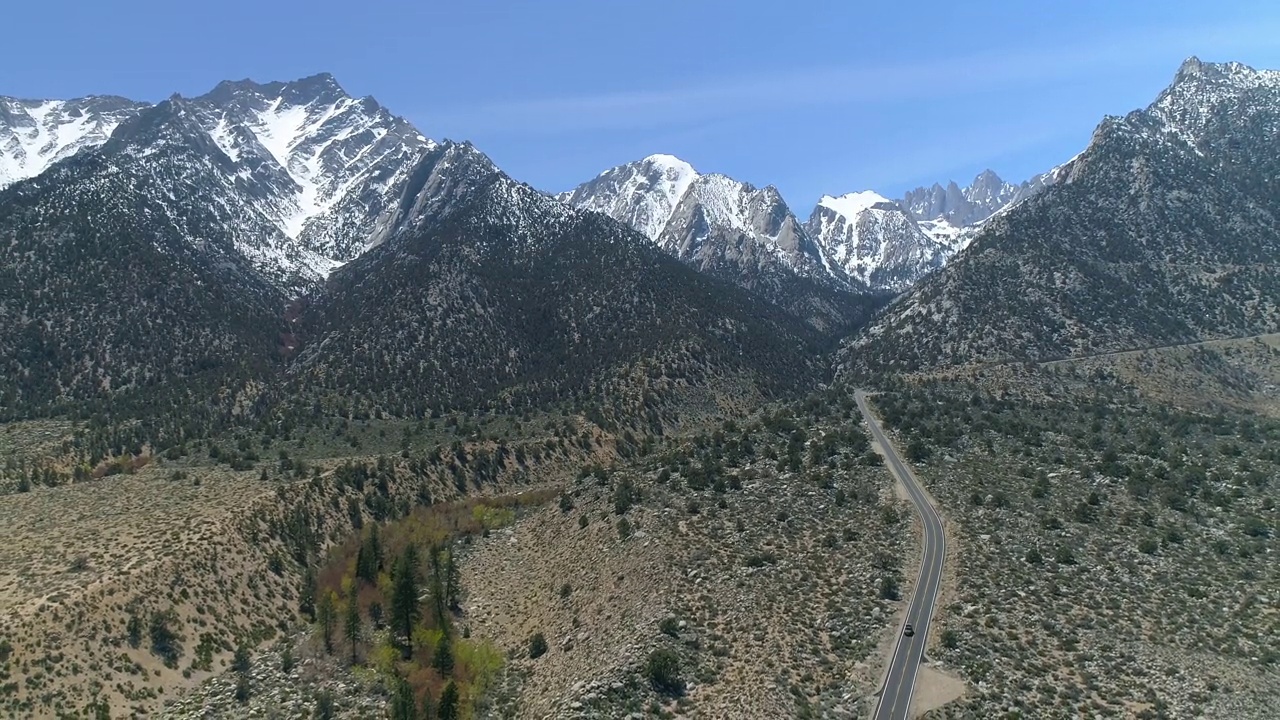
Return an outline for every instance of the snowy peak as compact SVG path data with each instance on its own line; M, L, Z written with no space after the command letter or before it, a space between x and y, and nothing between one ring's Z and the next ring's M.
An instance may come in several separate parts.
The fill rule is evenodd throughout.
M837 197L823 195L818 204L848 219L855 219L865 210L882 205L897 206L894 202L873 191L867 191L850 193Z
M1171 85L1161 96L1157 103L1177 88L1188 85L1215 85L1243 89L1265 85L1274 85L1280 81L1280 71L1272 70L1258 70L1239 62L1213 63L1204 62L1194 55L1185 60L1179 68Z
M905 194L902 205L918 223L922 231L953 254L967 246L989 220L1065 178L1070 161L1017 185L1006 182L989 169L979 173L969 185L962 187L951 180L945 187L937 183L928 188L920 187Z
M1280 252L1280 75L1236 63L1209 64L1192 57L1181 66L1171 84L1145 109L1102 119L1082 153L1038 180L1053 187L1011 207L984 227L973 252L962 253L945 269L921 283L845 347L846 362L862 371L909 371L931 367L1052 359L1274 331L1279 320L1273 298L1280 297L1280 283L1272 261ZM1230 281L1206 282L1205 277L1230 277Z
M353 98L327 73L288 82L225 81L198 98L174 95L154 106L111 97L95 97L72 101L29 101L0 98L0 186L38 175L59 159L101 147L102 161L132 176L168 208L171 221L184 228L204 208L226 222L220 228L263 275L290 291L301 291L362 251L401 191L416 160L434 144L404 119L393 115L371 98ZM195 227L190 234L195 242L203 233Z
M900 292L942 264L955 250L929 237L899 204L873 191L863 191L837 196L823 196L813 211L807 224L807 231L830 266L868 287L878 291Z
M600 212L634 228L652 240L657 240L681 199L699 175L689 163L670 155L654 154L639 161L615 167L603 172L593 180L569 192L558 195L558 199L580 208Z
M975 177L974 181L963 192L964 197L971 203L981 207L991 207L1005 204L1016 192L1017 188L1001 179L994 171L987 169Z
M82 150L103 145L120 123L140 112L146 105L115 96L93 96L71 100L26 100L0 96L0 189L16 181L36 176L53 164Z
M750 217L753 200L764 202L766 198L756 198L757 190L749 184L737 181L727 176L718 173L699 177L696 181L690 184L690 191L686 194L689 202L681 203L688 207L699 206L707 221L712 225L739 230L746 230L751 226Z
M965 188L953 183L912 190L903 201L895 201L871 190L821 198L806 223L798 220L774 186L761 189L721 174L698 174L691 165L673 156L658 154L604 171L598 177L556 198L579 208L601 212L642 232L664 251L701 270L725 276L751 289L762 278L784 273L814 279L831 288L899 292L940 265L971 242L981 222L1060 178L1059 168L1019 185L1008 184L990 169L981 173Z
M267 219L284 239L263 236L261 243L275 247L263 257L290 258L264 270L272 277L295 275L322 277L333 267L357 256L400 191L419 155L434 145L407 121L390 113L372 98L352 98L328 72L288 82L225 81L196 99L175 95L154 106L113 97L92 97L69 101L37 101L0 98L0 187L40 174L53 163L83 150L109 145L109 149L143 157L180 145L205 157L208 165L226 176L204 184L228 188L220 203L244 206L240 216ZM296 268L297 258L311 258Z
M322 74L290 82L259 83L249 80L222 82L208 93L193 99L174 97L166 102L183 111L171 121L184 127L197 126L204 139L189 141L194 146L213 145L226 174L214 184L230 184L222 203L241 207L240 217L264 218L277 231L259 235L258 247L241 247L267 276L319 279L365 250L379 223L400 194L417 157L435 145L404 119L396 117L371 98L357 99L347 94L330 74Z
M371 99L359 100L348 95L329 74L321 74L295 81L260 84L247 80L220 83L213 91L192 101L200 110L202 125L227 156L247 169L251 180L280 189L275 195L272 213L284 234L292 238L302 238L310 222L343 201L372 171L385 169L387 163L406 167L431 143L406 121L394 116Z
M658 176L658 189L678 199L693 181L699 177L699 173L687 162L675 156L666 154L653 154L640 161L639 165L649 173Z
M230 107L264 97L279 98L289 105L305 105L320 101L331 105L350 97L330 73L319 74L288 82L277 81L265 83L258 83L250 79L221 81L213 90L198 99L202 101L225 107Z
M665 253L694 268L764 295L771 301L821 326L827 321L815 319L831 308L814 311L826 301L815 301L810 293L867 289L849 280L842 270L829 263L775 186L757 187L722 174L700 174L688 163L672 155L658 154L604 171L592 180L556 198L580 209L602 213L637 230Z

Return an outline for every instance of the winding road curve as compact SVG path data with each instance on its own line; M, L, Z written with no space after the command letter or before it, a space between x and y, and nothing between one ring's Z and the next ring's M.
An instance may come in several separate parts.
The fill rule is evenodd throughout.
M918 579L905 613L904 623L910 623L915 631L912 637L905 636L900 628L873 717L877 720L906 720L909 716L918 668L922 662L941 582L946 550L944 530L940 515L907 464L902 461L867 404L864 391L855 391L855 399L874 439L882 448L889 468L902 483L922 520L923 530L922 556Z

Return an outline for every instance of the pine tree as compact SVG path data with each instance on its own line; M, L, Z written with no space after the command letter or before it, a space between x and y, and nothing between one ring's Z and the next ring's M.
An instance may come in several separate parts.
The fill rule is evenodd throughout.
M357 579L372 583L377 582L377 576L383 565L381 544L376 524L371 524L368 533L357 552L356 573Z
M359 639L361 627L361 620L357 592L357 585L352 583L346 603L344 628L345 636L351 647L351 662L354 666L357 661L357 644Z
M434 619L438 628L447 634L449 622L448 609L448 592L446 551L438 547L431 552L430 594Z
M432 665L436 669L444 676L451 675L454 665L454 661L451 646L451 639L446 633L440 640L437 646Z
M235 650L231 667L236 672L240 674L246 674L250 671L251 665L251 659L249 650L246 644L241 643Z
M460 600L461 586L460 571L452 551L448 549L446 564L446 596L448 605L451 610L457 611L461 608Z
M316 581L315 573L313 567L308 563L305 568L304 575L299 592L299 611L308 618L311 622L316 622L316 608L315 603Z
M396 680L395 690L392 700L390 713L392 720L416 720L419 716L417 705L413 693L412 687L402 677Z
M236 700L241 703L247 702L251 695L251 659L248 646L242 643L236 648L231 666L237 677L234 694Z
M369 553L373 569L373 574L376 579L376 573L382 570L383 566L382 548L377 523L373 523L370 527L368 538L368 543Z
M413 626L420 617L417 558L414 547L411 543L399 558L393 570L393 585L391 603L391 624L393 631L402 636L404 640L403 648L407 658L411 651L411 641Z
M362 542L357 551L355 570L355 575L358 580L363 580L372 582L372 576L369 572L369 561L367 548L367 544Z
M325 652L330 655L333 651L332 641L336 622L336 601L334 591L325 591L321 596L317 611L317 622L321 630Z
M438 720L458 720L460 716L459 701L459 692L454 682L450 680L444 686L440 699L437 714Z

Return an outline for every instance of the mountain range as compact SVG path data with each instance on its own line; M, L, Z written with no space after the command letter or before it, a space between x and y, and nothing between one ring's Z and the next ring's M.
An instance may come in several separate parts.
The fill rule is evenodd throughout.
M667 253L695 267L752 289L764 278L799 276L836 290L858 293L897 294L946 263L975 236L979 227L991 217L1034 194L1056 180L1057 168L1017 186L1006 183L990 170L984 171L965 189L953 183L913 190L900 200L891 200L870 190L820 198L804 222L798 219L773 185L761 189L720 174L700 174L689 163L670 155L657 154L606 170L594 179L556 197L580 208L601 212L635 228Z
M1262 589L1275 588L1274 544L1276 343L1244 342L1092 359L1120 351L1275 333L1280 323L1280 72L1188 59L1150 106L1101 121L1080 155L1019 185L984 171L968 185L940 184L893 199L872 191L826 194L798 216L779 194L660 154L619 166L558 197L519 182L471 143L431 139L369 98L352 98L327 74L284 83L224 82L205 95L144 103L106 96L64 101L0 99L0 483L13 523L0 704L12 717L322 715L446 716L455 710L544 717L683 709L710 716L850 716L871 710L877 637L899 633L899 581L914 570L905 506L862 426L855 388L871 389L885 430L931 487L966 551L939 635L930 657L969 684L951 717L1085 713L1269 718L1275 654ZM1109 665L1063 649L1103 647L1115 628L1142 628ZM1201 382L1186 405L1161 399L1168 386ZM1244 414L1216 401L1236 393L1260 396ZM331 654L324 634L335 613L348 618ZM399 625L418 597L431 623ZM1204 671L1178 669L1178 652ZM754 691L772 705L741 705Z
M134 116L145 108L146 104L112 96L94 96L72 100L28 100L0 97L0 189L16 181L37 176L55 162L82 150L103 144L121 122Z
M465 408L589 407L641 422L679 422L672 405L693 412L716 407L706 385L721 382L727 393L760 399L795 391L822 376L821 338L810 326L752 294L670 258L632 229L601 214L574 209L506 176L469 143L433 142L371 100L350 98L327 74L288 83L226 82L198 98L172 97L153 105L75 100L65 105L88 108L72 130L14 124L13 137L45 133L59 143L26 142L22 175L0 192L0 410L5 417L66 413L134 412L156 421L172 439L190 432L178 418L223 416L233 408L310 415L314 400L344 414L415 416ZM840 296L841 328L871 315L871 300Z
M786 393L822 376L822 349L845 337L840 364L845 373L1047 358L1274 328L1275 149L1276 73L1190 60L1151 107L1102 122L1087 149L1069 162L1017 186L985 171L969 185L917 189L898 201L867 191L821 197L803 222L772 186L759 188L661 154L614 168L555 198L508 177L470 144L432 141L370 98L353 99L327 74L286 83L223 82L206 95L145 104L105 96L68 101L0 100L0 355L4 362L0 406L6 418L105 407L125 396L166 397L174 409L223 387L222 403L291 406L293 395L313 395L346 413L421 415L466 407L605 406L678 420L660 407L708 383L742 384L754 398ZM871 315L894 295L892 304L863 329Z
M57 161L105 145L118 127L162 126L178 144L216 145L220 170L206 200L235 216L237 247L270 280L297 295L361 253L405 182L408 167L434 144L404 119L393 115L371 98L352 98L326 73L289 82L226 81L196 99L175 96L154 105L104 95L65 101L0 98L0 187L38 175ZM898 293L942 264L972 237L971 229L1006 206L1030 195L1044 183L1041 176L1015 188L987 170L968 187L918 189L897 203L883 199L862 208L855 199L865 192L821 200L805 222L797 219L774 186L759 189L719 174L701 175L688 164L667 154L612 169L558 198L582 208L599 211L635 228L666 252L697 268L766 294L783 306L797 307L819 326L848 324L850 317L831 309L840 304L827 290L856 293ZM822 291L796 290L795 277L821 286Z

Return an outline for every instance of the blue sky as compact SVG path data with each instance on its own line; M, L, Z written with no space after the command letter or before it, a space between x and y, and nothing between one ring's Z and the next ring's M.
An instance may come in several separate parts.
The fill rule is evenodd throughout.
M704 172L722 172L758 185L776 184L801 215L822 195L872 188L892 196L918 184L969 179L986 166L1015 182L1058 163L1082 150L1099 118L1144 106L1170 81L1180 61L1193 53L1208 61L1235 60L1280 69L1280 2L1065 2L917 0L911 3L832 2L528 0L310 2L225 0L217 3L45 0L6 7L0 55L0 94L28 97L69 97L95 93L158 100L174 92L199 95L223 79L291 79L329 70L354 95L372 95L433 138L471 139L513 176L547 190L566 189L608 167L659 151L679 155Z

